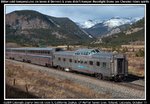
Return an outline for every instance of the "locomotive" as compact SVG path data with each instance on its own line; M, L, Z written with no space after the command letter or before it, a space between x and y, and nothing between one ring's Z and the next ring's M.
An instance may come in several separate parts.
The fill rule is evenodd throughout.
M67 71L75 71L84 73L91 74L98 78L98 79L102 79L105 77L107 77L116 80L123 80L128 74L128 62L125 55L123 54L121 54L110 52L99 51L98 49L80 49L73 51L66 51L61 48L6 48L6 58L35 64L40 65L44 65L44 66L56 68L61 69Z

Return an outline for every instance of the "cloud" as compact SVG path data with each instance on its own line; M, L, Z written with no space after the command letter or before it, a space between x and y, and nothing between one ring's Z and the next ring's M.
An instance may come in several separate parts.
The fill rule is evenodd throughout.
M35 10L40 12L44 14L56 17L67 17L71 19L76 22L79 22L84 21L90 19L108 19L115 16L124 17L139 17L144 16L144 6L142 5L53 5L24 5L26 6L20 5L6 5L6 13L9 13L16 10Z

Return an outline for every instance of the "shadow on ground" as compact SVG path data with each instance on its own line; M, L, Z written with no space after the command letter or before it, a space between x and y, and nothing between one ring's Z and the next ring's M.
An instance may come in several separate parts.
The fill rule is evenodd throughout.
M7 99L14 98L40 98L32 94L26 92L14 87L7 84L6 85L6 94L5 94Z
M127 78L124 80L127 82L132 82L138 80L144 80L144 77L140 77L132 74L128 74Z

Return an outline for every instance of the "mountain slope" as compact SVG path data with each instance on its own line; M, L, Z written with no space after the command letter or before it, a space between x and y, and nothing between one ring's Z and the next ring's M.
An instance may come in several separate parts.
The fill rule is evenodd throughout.
M121 33L114 34L110 36L106 37L104 37L102 38L103 44L112 45L119 45L126 44L130 44L130 42L140 41L144 41L145 34L144 27L144 18L131 25L125 30L120 32Z
M90 34L94 37L108 36L113 34L121 32L122 30L126 28L130 25L136 22L142 18L124 18L114 17L112 18L107 20L101 21L96 21L98 22L94 21L90 20L91 21L87 21L84 23L88 22L89 24L79 25L81 26L85 29L84 30ZM89 28L84 28L85 27L91 27Z
M49 45L68 44L77 44L87 42L93 37L89 37L89 36L86 32L81 29L72 21L68 18L58 18L50 16L45 15L35 11L27 10L24 10L20 11L15 11L6 15L6 42L15 42L21 44L27 44L35 46L45 45Z

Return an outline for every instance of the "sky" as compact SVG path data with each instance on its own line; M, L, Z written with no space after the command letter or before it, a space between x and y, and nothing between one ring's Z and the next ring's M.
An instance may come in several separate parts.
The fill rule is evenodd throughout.
M91 20L98 19L102 20L107 19L109 19L113 17L133 17L131 18L138 17L144 17L145 13L145 6L143 5L6 5L5 8L5 12L6 14L17 10L34 10L47 15L57 17L67 17L74 21L75 22L83 22L90 19Z

